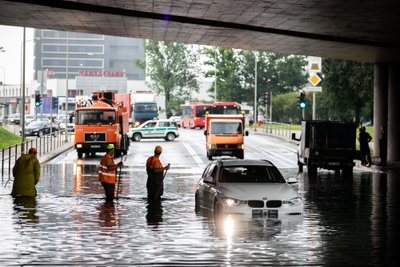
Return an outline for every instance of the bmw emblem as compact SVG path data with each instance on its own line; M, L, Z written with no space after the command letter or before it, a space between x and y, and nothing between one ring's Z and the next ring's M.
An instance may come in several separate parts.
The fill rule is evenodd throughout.
M266 200L267 200L267 197L264 197L261 199Z

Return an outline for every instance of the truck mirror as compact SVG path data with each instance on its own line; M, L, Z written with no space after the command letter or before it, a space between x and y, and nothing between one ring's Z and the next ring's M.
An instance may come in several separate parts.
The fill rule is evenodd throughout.
M245 136L248 136L249 134L249 132L247 131L245 131Z
M206 136L207 135L207 131L205 129L204 131L204 135Z

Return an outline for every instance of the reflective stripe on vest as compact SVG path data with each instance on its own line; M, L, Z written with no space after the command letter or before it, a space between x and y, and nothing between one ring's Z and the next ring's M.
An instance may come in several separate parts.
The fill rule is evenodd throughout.
M102 166L103 161L103 159L100 165L98 173L98 178L100 182L102 182L111 184L115 184L116 182L116 170L108 170L107 166L103 165Z

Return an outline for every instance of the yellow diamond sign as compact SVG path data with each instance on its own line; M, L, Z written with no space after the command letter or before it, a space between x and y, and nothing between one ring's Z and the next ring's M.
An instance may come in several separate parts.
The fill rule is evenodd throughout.
M308 80L311 84L312 86L316 86L317 85L321 82L321 78L316 74L311 74L311 75Z

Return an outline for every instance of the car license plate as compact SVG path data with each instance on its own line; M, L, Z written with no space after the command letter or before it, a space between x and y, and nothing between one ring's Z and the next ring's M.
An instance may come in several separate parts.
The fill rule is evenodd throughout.
M233 153L230 151L222 151L222 154L225 155L230 155Z
M263 209L265 210L253 210L252 212L252 216L255 217L261 217L274 218L278 218L278 210L269 210Z
M91 148L100 148L102 146L98 145L91 145Z

